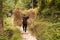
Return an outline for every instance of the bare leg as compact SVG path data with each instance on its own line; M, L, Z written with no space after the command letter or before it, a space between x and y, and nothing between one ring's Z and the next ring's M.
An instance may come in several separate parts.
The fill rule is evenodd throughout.
M27 25L25 25L25 33L27 29Z
M25 28L23 24L23 31L25 31Z

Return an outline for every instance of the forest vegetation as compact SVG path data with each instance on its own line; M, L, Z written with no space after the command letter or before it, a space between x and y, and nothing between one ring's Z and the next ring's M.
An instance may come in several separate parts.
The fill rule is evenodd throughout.
M19 30L15 28L11 22L10 23L11 20L9 19L11 19L13 15L10 17L8 17L8 12L9 14L10 10L14 10L16 7L20 7L23 11L22 11L25 15L27 11L31 8L35 9L36 14L37 14L36 18L34 22L34 26L33 24L34 27L32 27L31 26L30 31L35 33L31 33L36 36L37 40L60 40L60 0L0 0L0 40L22 40L22 38ZM10 37L10 35L11 35L11 36Z

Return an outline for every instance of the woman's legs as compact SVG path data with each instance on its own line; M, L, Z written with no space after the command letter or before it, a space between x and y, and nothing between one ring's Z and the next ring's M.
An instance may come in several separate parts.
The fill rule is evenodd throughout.
M27 29L27 26L25 26L25 33Z
M25 31L25 28L23 24L23 31Z
M26 33L27 28L27 24L26 24L24 25L23 26L23 31L25 31Z

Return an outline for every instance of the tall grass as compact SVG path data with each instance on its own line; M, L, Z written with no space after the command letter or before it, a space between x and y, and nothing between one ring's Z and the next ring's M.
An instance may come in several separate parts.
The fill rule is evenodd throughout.
M60 40L60 22L54 23L49 22L45 21L35 21L35 23L34 28L30 29L33 31L31 32L35 32L32 34L35 34L38 40Z
M19 30L14 26L11 20L13 20L11 18L13 17L9 17L4 19L4 24L3 22L4 26L4 32L1 36L0 34L0 40L22 40L21 34Z

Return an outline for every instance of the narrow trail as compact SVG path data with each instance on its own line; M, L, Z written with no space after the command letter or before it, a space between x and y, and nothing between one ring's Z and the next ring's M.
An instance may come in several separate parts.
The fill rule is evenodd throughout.
M22 40L37 40L36 37L31 34L32 33L27 30L25 33L23 30L22 25L21 27L17 26L15 27L20 30L22 38ZM12 19L9 21L11 21L13 25L13 17L9 18Z
M20 27L17 26L17 27L21 32L21 33L23 40L37 40L34 35L33 37L32 35L27 29L27 32L24 32L22 26Z

